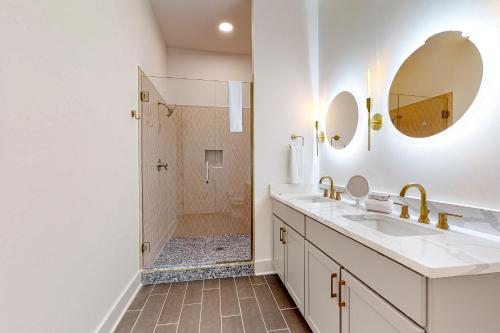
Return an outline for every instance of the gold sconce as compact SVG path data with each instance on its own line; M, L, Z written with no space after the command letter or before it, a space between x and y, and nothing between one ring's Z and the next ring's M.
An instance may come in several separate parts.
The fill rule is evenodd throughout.
M324 143L325 141L325 135L324 131L319 132L319 121L315 121L316 139L317 156L319 156L319 143Z
M379 131L383 124L383 119L381 113L377 113L371 117L372 103L371 74L368 70L367 79L367 94L368 96L366 100L366 105L368 113L368 151L371 151L371 130Z

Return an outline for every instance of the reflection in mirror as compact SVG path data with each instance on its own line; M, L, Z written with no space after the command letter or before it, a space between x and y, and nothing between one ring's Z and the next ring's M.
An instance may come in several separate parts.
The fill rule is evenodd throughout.
M351 93L345 91L338 94L333 100L329 107L326 120L326 127L327 139L331 146L337 149L343 149L350 143L356 131L358 120L358 107L355 98Z
M431 136L445 130L461 118L471 105L479 89L483 73L483 65L480 53L473 43L459 31L448 31L434 35L427 40L424 45L411 54L399 69L392 83L389 96L390 117L393 124L400 132L411 137L421 138Z

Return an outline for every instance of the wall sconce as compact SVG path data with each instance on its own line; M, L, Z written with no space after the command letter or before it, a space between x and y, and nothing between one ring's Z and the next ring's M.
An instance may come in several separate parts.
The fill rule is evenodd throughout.
M325 135L324 131L319 132L319 121L315 121L316 139L317 156L319 156L319 143L324 143L325 141Z
M378 113L374 114L376 115L371 116L372 104L372 100L371 73L368 69L367 78L367 94L366 105L368 113L368 151L371 151L371 130L379 131L383 124L382 114Z

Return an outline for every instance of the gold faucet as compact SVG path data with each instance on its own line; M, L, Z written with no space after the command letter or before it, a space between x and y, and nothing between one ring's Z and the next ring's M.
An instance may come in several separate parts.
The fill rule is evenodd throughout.
M323 195L324 197L328 197L331 199L334 199L334 183L333 179L329 176L322 176L319 182L320 186L326 178L327 179L330 181L330 192L329 197L328 195L328 190L326 189L324 189L324 193Z
M417 188L420 192L421 196L421 199L420 216L418 220L420 223L429 223L429 219L428 215L429 211L427 205L426 193L425 189L422 185L415 183L411 183L407 184L401 189L400 196L404 197L406 193L409 188L413 187Z

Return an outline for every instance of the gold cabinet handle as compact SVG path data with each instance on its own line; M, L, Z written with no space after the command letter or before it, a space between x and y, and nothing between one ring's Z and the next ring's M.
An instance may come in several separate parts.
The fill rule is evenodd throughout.
M283 242L283 232L284 230L281 226L280 229L280 242L284 243Z
M342 286L346 284L347 283L343 280L340 280L339 283L339 301L338 303L339 307L344 307L346 305L345 301L342 301Z
M282 235L283 235L282 239L283 237L282 242L284 244L286 244L285 236L286 230L287 229L283 228L283 232Z
M332 273L331 276L331 293L330 297L333 298L337 297L337 293L334 293L334 279L338 278L337 277L337 273Z

